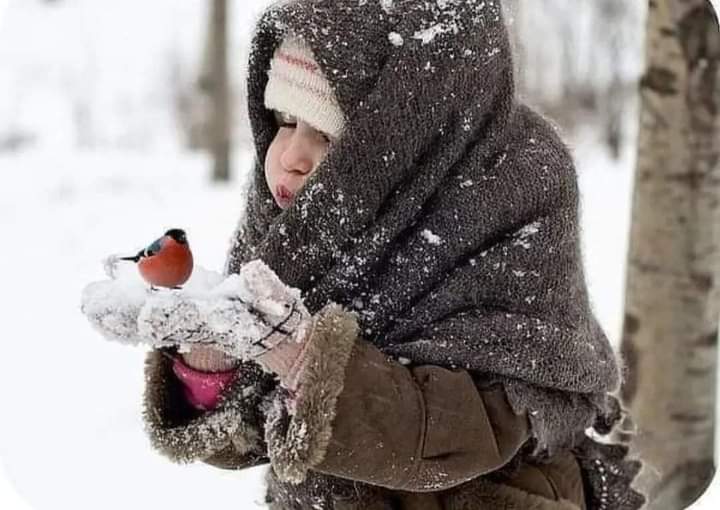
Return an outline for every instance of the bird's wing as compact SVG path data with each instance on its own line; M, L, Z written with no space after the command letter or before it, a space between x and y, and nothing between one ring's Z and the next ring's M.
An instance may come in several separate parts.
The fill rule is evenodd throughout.
M148 246L144 251L144 255L148 257L159 253L162 248L164 238L161 237Z

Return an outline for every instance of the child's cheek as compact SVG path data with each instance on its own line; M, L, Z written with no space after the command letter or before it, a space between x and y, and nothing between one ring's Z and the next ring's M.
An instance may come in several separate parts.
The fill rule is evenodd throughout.
M269 189L272 189L272 180L270 168L270 152L269 150L264 163L264 171L265 179Z
M277 137L276 137L271 144L267 151L264 166L264 171L267 185L272 191L277 177L277 171L279 163L279 145Z

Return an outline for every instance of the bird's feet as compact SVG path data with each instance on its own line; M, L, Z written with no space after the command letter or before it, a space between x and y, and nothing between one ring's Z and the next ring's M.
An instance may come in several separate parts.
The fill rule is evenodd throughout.
M157 292L161 290L162 289L151 284L148 290L148 292ZM180 286L174 286L170 287L163 287L172 290L182 290L182 287Z

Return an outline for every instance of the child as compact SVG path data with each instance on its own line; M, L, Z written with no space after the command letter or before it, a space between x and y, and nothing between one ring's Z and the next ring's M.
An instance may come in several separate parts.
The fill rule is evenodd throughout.
M269 462L267 500L272 509L620 509L640 509L645 498L630 487L641 462L626 460L627 446L597 443L585 434L586 428L607 435L621 418L621 406L610 393L619 387L619 369L611 347L590 311L579 248L577 183L573 163L563 143L543 119L515 100L509 43L498 0L456 1L297 0L271 6L257 24L249 66L249 109L257 158L246 211L229 254L226 273L237 273L250 260L261 259L288 285L301 290L310 317L279 326L252 360L237 360L210 345L180 355L173 349L151 350L146 367L145 417L153 446L176 462L201 461L232 470Z

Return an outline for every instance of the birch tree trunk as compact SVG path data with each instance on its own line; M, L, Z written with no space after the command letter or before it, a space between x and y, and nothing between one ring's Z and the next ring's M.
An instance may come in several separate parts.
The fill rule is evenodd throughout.
M649 0L646 46L646 71L640 85L641 99L639 143L628 266L625 322L621 350L627 366L621 394L637 425L635 449L647 464L636 485L650 496L648 508L674 510L685 508L703 492L714 474L714 431L718 325L720 314L720 168L717 162L720 154L720 36L716 17L708 0Z

